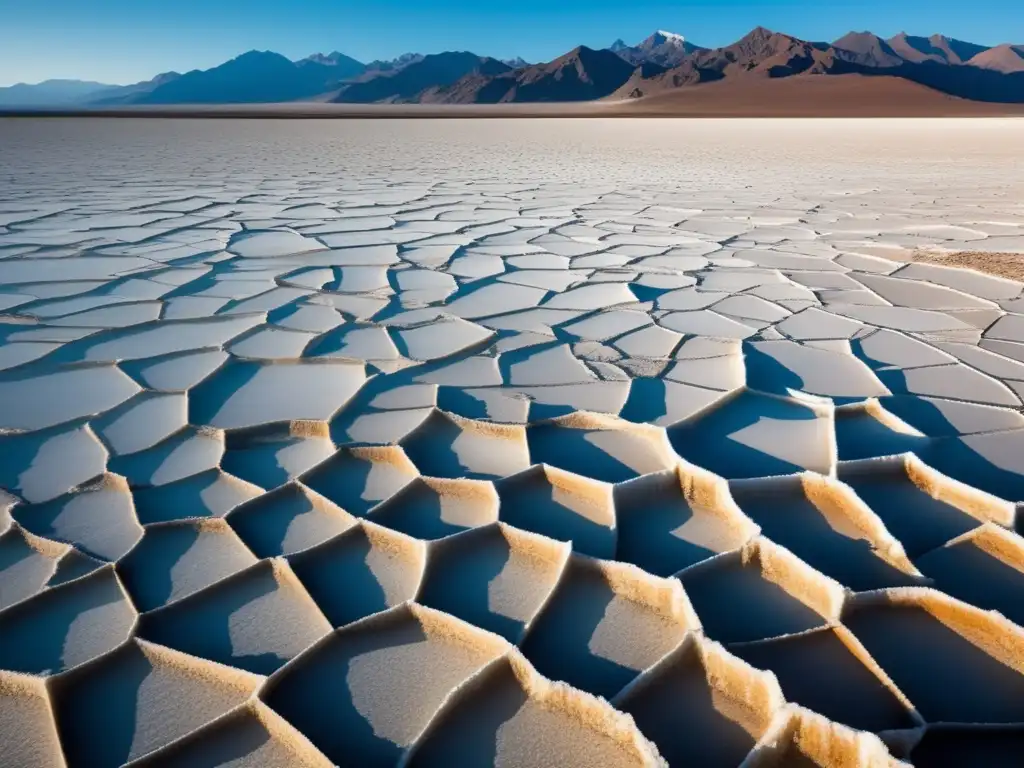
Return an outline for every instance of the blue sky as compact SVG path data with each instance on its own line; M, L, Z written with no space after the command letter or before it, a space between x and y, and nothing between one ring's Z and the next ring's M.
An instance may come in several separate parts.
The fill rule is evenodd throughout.
M579 44L602 48L619 36L632 44L658 28L679 32L697 44L714 46L731 43L758 24L809 39L831 40L853 29L868 29L886 37L901 31L925 35L937 32L984 44L1024 41L1024 2L1017 0L647 0L362 0L42 0L11 0L0 14L0 85L62 77L125 83L146 79L162 71L210 67L250 49L271 49L293 58L337 49L359 59L391 58L408 51L467 50L503 58L519 55L532 61L549 59Z

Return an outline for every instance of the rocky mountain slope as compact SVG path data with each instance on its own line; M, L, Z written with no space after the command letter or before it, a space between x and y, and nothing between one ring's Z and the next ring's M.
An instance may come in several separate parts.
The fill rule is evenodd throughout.
M407 53L395 59L364 64L340 52L317 54L295 61L269 51L251 51L211 69L161 75L151 80L124 87L62 80L0 89L0 105L115 105L232 104L313 101L358 104L390 103L473 104L576 102L603 99L645 98L709 83L797 77L850 75L894 78L920 85L948 96L993 103L1024 103L1024 46L1010 44L987 47L939 35L920 37L902 33L886 40L869 32L852 32L830 43L805 40L759 27L734 43L716 48L699 47L679 34L660 30L633 46L619 40L600 51L582 45L548 62L528 64L520 58L500 60L468 51L429 54Z

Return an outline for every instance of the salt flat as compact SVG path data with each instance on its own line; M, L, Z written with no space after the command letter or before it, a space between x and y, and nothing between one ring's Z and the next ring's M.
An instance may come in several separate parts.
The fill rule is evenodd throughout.
M133 120L0 119L0 763L13 766L378 765L1016 765L1024 742L1024 539L1024 283L934 263L1024 252L1024 134L1017 120Z

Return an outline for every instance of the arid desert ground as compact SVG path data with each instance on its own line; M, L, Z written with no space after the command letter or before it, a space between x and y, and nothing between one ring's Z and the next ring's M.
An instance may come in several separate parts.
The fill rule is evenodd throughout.
M1024 407L1024 283L1024 192L1024 124L1018 120L200 120L0 119L0 764L7 766L430 766L1018 766L1024 749Z

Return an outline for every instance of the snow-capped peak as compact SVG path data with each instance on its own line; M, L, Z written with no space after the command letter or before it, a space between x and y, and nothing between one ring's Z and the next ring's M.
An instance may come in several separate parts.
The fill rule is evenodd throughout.
M678 45L685 43L685 39L682 35L664 30L657 30L654 36L665 38L667 42L671 42Z

